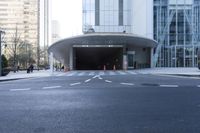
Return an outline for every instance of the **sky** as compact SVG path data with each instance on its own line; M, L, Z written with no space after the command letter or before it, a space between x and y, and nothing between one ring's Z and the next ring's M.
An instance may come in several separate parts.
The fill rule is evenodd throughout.
M81 34L82 32L82 0L52 0L52 20L57 20L59 23L60 34L61 38L64 38Z

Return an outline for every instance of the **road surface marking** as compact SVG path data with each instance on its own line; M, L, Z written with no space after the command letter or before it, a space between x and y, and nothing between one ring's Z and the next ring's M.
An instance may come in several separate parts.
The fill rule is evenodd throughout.
M91 72L90 71L89 76L91 76L95 75L95 72Z
M198 85L196 86L200 88L200 85Z
M173 88L176 87L180 87L177 85L160 85L160 87L169 87Z
M99 71L99 75L105 75L105 73L101 71L100 73Z
M85 73L86 72L82 72L77 75L79 76L83 76Z
M100 77L100 75L96 75L92 78L94 79Z
M64 73L60 73L62 74L58 74L57 76L63 76L67 74Z
M100 77L98 77L101 81L103 78L99 76Z
M110 83L111 83L113 82L109 80L105 80L105 82Z
M85 83L90 82L92 80L90 79L86 80L85 79Z
M112 71L111 72L110 70L109 75L116 75L116 73Z
M118 71L118 73L120 73L122 75L126 75L126 73L122 71Z
M43 87L42 89L51 89L60 88L62 86L51 86L47 87Z
M119 83L122 85L126 85L133 86L135 84L131 83Z
M131 74L136 75L136 73L131 71L127 71L127 73Z
M78 83L73 83L69 85L72 86L73 86L81 84L80 82L76 82Z
M30 88L26 88L22 89L10 89L10 91L27 91L32 89Z
M66 75L68 76L72 76L76 74L78 72L72 72L68 74Z

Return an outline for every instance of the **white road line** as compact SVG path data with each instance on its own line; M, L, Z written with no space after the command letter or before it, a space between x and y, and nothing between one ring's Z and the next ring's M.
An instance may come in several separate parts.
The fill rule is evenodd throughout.
M60 73L62 74L58 74L57 76L63 76L67 74L64 73Z
M86 72L82 72L77 75L79 76L83 76L85 73Z
M135 84L131 83L119 83L122 85L126 85L133 86Z
M121 74L121 75L125 75L127 73L120 71L117 72Z
M98 76L99 80L102 80L103 78L99 76L99 78Z
M111 72L110 70L109 75L116 75L116 73L112 71Z
M100 77L100 75L96 75L92 78L94 79Z
M60 88L62 86L51 86L47 87L43 87L42 89L51 89Z
M68 74L66 75L68 76L72 76L76 74L78 72L72 72Z
M105 75L105 73L101 71L100 73L99 71L99 75Z
M200 85L198 85L196 86L200 88Z
M136 75L136 73L131 71L127 71L127 73L131 74Z
M160 87L172 87L170 88L180 87L177 85L160 85Z
M113 82L109 80L105 80L105 82L110 83L111 83Z
M72 86L73 86L81 84L80 82L76 82L78 83L73 83L69 85Z
M86 80L85 79L85 83L90 82L92 80L90 79Z
M90 71L89 76L91 76L95 75L95 72L91 72Z
M22 89L10 89L10 91L27 91L32 89L30 88L26 88Z

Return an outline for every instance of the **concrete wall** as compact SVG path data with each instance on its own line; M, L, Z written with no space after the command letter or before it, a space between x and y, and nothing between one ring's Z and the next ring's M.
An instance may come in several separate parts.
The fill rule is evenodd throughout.
M153 8L153 0L133 0L132 5L132 19L133 24L132 33L143 36L148 38L153 39Z
M137 64L137 68L144 68L146 64L147 65L148 64L150 68L151 62L151 48L136 47L128 47L128 51L135 51L135 53L134 62L135 60Z

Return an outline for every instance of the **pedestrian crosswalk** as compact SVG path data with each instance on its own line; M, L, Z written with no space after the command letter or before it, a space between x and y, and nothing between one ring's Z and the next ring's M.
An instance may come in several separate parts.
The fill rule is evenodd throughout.
M69 76L67 77L74 76L93 76L97 75L106 76L123 75L134 75L139 74L133 71L126 71L120 70L122 71L71 71L64 73L59 74L56 76Z

